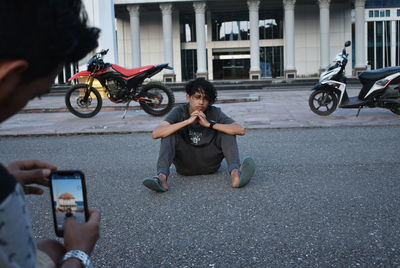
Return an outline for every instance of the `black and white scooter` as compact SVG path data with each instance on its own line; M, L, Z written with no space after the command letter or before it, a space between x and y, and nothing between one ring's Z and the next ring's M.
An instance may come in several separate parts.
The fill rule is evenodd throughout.
M344 74L344 70L348 61L348 55L345 48L350 46L351 42L347 40L341 54L336 55L334 65L320 75L319 82L312 88L313 92L309 98L309 105L312 111L317 114L322 116L326 116L334 112L339 104L339 108L358 108L357 117L362 107L366 106L371 108L376 107L386 108L400 116L400 66L383 68L371 71L364 71L358 77L362 85L361 92L355 97L348 97L346 90L346 78Z

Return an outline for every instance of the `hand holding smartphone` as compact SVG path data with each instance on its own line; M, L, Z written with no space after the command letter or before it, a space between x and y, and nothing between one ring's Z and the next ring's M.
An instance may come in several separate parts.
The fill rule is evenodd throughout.
M63 237L65 220L68 218L73 217L78 223L83 224L87 221L89 216L86 192L85 179L83 172L76 170L72 170L70 171L53 171L50 175L50 192L54 223L55 231L57 236Z

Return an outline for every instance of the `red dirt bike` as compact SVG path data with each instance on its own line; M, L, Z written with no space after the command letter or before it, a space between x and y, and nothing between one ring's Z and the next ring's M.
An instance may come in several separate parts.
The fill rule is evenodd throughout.
M100 110L102 106L102 98L97 89L93 87L94 80L97 79L105 90L109 99L115 103L127 103L123 117L124 118L131 100L139 102L142 109L150 115L159 116L164 115L170 111L174 105L175 99L173 92L162 84L153 82L142 85L145 79L153 76L164 69L173 69L168 64L150 65L132 69L127 69L117 65L108 63L104 63L103 58L107 53L108 49L95 54L88 62L87 70L78 72L67 80L72 81L78 78L84 77L88 78L86 83L73 85L67 92L65 98L65 102L68 109L72 114L82 118L89 118L95 116Z

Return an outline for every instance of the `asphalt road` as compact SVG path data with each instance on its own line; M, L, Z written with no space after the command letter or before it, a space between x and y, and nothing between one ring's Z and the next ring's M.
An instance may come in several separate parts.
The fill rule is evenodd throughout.
M152 140L149 134L66 136L7 138L0 138L0 148L1 162L6 163L14 159L39 159L52 162L62 169L80 169L86 172L89 204L102 211L102 236L92 257L95 267L357 267L400 267L400 157L399 127L351 127L347 128L333 128L262 130L249 131L244 137L238 137L241 156L251 155L256 161L258 168L252 181L244 189L231 189L229 179L223 169L216 174L208 176L184 177L172 172L169 192L162 194L153 193L141 185L142 178L153 174L158 152L158 141ZM50 207L50 197L48 192L42 197L27 197L33 216L34 233L36 238L55 238Z

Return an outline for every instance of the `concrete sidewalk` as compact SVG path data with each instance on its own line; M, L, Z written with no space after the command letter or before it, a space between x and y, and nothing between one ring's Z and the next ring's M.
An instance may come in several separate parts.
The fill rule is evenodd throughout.
M215 105L221 107L223 111L248 129L283 128L314 127L366 126L383 126L400 125L400 117L385 109L377 108L364 108L357 118L357 109L338 109L330 116L322 117L312 113L308 105L308 98L311 92L306 88L289 90L291 89L281 89L242 90L222 90L218 92L218 101ZM150 132L162 121L164 117L154 117L146 113L135 103L131 102L131 108L128 112L125 119L122 119L124 104L114 104L104 99L103 108L95 117L87 119L78 118L67 111L63 96L47 96L40 99L34 99L19 113L0 125L0 136L43 135L94 134L121 133ZM185 102L185 92L174 92L177 104ZM349 96L356 96L359 91L355 88L348 91Z

